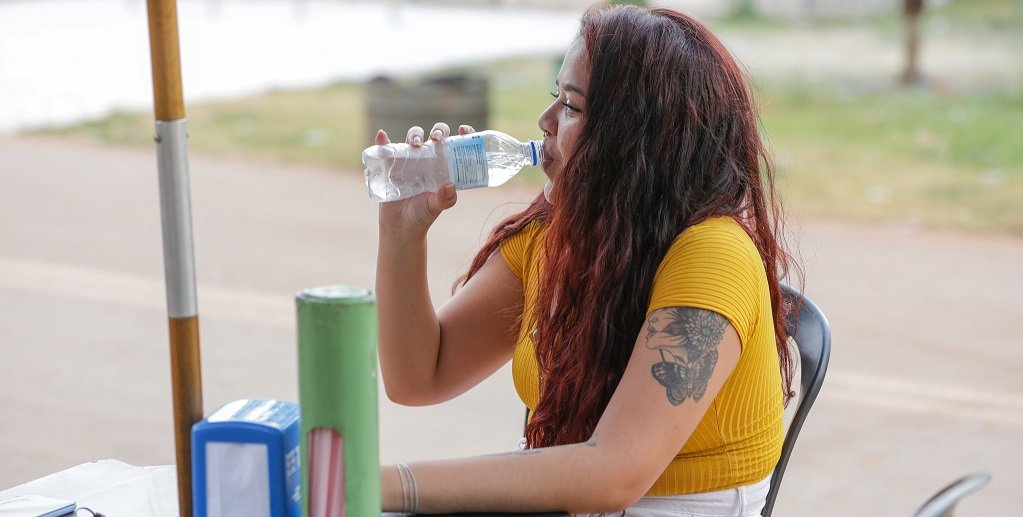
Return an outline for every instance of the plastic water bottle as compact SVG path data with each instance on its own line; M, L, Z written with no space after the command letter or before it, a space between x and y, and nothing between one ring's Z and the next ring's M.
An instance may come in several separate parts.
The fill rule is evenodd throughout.
M542 141L536 140L522 142L499 131L487 130L471 134L450 136L437 143L431 140L416 150L406 143L395 143L371 146L362 152L365 178L371 200L378 202L386 202L407 198L423 192L435 191L447 182L453 182L458 190L502 185L526 166L536 166L543 161Z

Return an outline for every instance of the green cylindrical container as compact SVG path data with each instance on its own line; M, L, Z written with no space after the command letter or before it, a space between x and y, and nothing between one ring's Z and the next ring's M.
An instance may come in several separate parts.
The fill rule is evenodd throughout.
M377 351L377 322L375 298L367 289L339 286L328 286L305 289L296 296L298 324L299 390L301 414L301 428L303 517L308 517L310 511L309 432L318 428L328 428L340 434L343 445L345 515L350 516L381 515L381 501L379 479Z

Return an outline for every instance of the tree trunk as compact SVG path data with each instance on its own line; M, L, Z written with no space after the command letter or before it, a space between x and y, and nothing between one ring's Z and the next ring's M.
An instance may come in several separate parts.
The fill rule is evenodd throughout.
M924 0L904 0L905 36L905 62L903 71L900 77L900 82L904 85L911 85L919 82L922 77L919 70L919 58L920 36L919 23L920 15L923 9Z

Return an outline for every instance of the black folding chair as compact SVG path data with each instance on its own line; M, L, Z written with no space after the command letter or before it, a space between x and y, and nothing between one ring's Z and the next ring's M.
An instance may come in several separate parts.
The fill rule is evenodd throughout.
M952 517L957 503L964 497L976 491L988 483L991 477L988 473L975 473L966 476L946 486L928 500L916 513L914 517Z
M792 287L782 284L783 299L798 310L790 313L786 321L787 331L793 339L799 351L801 377L799 397L793 418L786 432L780 458L773 472L769 491L761 516L767 517L771 516L786 467L800 430L823 384L829 361L831 349L830 327L822 311L806 296Z

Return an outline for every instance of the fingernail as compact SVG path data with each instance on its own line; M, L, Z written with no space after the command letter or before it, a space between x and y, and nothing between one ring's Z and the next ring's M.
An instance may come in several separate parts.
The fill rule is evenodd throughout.
M440 140L442 136L442 134L441 130L437 129L438 130L434 130L431 134L431 138L438 140Z
M445 198L450 199L454 198L456 193L455 184L450 183L444 186L444 194Z
M413 142L412 140L413 145L417 146L422 144L422 138L418 135L417 135L413 137Z

